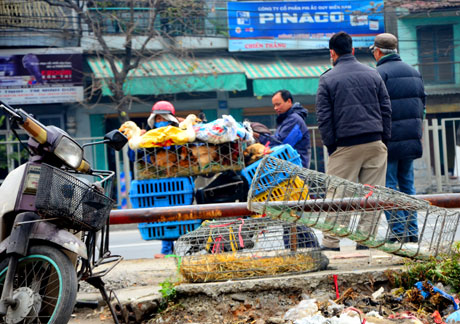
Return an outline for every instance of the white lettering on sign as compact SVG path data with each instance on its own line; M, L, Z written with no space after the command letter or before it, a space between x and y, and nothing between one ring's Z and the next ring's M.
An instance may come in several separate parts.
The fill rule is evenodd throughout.
M265 24L271 22L278 24L293 23L293 24L300 23L323 23L334 22L336 23L344 21L344 16L343 12L317 12L313 14L306 12L300 15L297 13L288 14L290 13L261 13L259 16L259 20L260 24Z

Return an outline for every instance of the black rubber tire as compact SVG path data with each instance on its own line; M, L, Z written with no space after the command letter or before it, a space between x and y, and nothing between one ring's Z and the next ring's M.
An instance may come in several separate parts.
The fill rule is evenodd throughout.
M32 320L28 317L19 323L40 323L57 324L68 323L72 314L76 300L78 283L74 266L66 255L58 249L52 246L42 245L29 247L28 256L20 258L15 276L14 284L13 291L20 287L29 287L34 291L39 293L42 299L39 315ZM2 291L6 272L8 265L8 260L3 260L0 264L0 292ZM51 280L60 286L50 286L48 282ZM34 271L30 271L31 265L33 265ZM23 276L26 272L28 276Z

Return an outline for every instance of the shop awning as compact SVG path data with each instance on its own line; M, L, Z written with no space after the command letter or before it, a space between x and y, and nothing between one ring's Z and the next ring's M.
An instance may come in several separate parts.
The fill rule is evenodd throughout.
M295 59L289 59L280 58L276 59L238 59L245 71L247 78L253 80L253 90L255 96L262 96L271 95L276 91L282 89L288 90L294 95L315 95L317 89L320 75L329 68L328 61L310 61Z
M283 58L259 59L238 59L245 71L247 78L253 80L253 90L255 96L264 96L271 95L275 92L281 89L289 90L294 95L316 95L317 90L321 74L331 67L329 59L289 58ZM367 59L359 59L362 63L370 65L375 67L375 63Z
M186 92L227 91L241 91L246 90L246 78L243 70L241 66L234 58L228 57L198 58L180 58L173 55L164 55L143 61L141 65L136 69L130 72L124 86L124 90L125 94L136 95L149 95L168 94ZM94 57L89 57L88 63L96 79L100 79L102 83L102 89L103 95L112 95L107 85L107 79L113 78L113 74L108 63L104 58ZM123 66L120 60L117 64L120 71Z

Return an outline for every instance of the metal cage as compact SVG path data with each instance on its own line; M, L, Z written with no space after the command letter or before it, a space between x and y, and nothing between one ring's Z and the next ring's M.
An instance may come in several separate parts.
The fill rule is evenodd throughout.
M179 271L185 282L205 282L273 276L308 272L326 268L329 260L321 253L316 236L312 230L306 226L289 223L264 217L258 218L246 218L217 220L212 222L206 221L198 229L183 236L176 243L175 254L180 256Z
M136 180L148 179L178 177L183 177L221 172L228 170L238 171L244 168L243 143L239 141L218 144L201 143L188 143L178 146L162 147L145 149L141 149L136 152L135 170L134 172Z
M459 211L451 210L432 206L427 202L388 188L355 183L333 176L300 167L289 162L268 156L261 162L253 179L248 196L248 210L293 223L306 225L338 237L346 237L363 245L393 254L415 258L425 258L450 253L455 239L459 220Z

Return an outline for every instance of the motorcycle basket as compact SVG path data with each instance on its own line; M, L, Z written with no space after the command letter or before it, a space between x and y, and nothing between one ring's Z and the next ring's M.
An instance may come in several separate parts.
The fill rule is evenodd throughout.
M64 227L76 230L100 230L104 225L114 204L113 200L101 193L96 189L70 174L60 169L44 164L42 164L35 204L38 212L43 218L58 218L61 223Z

